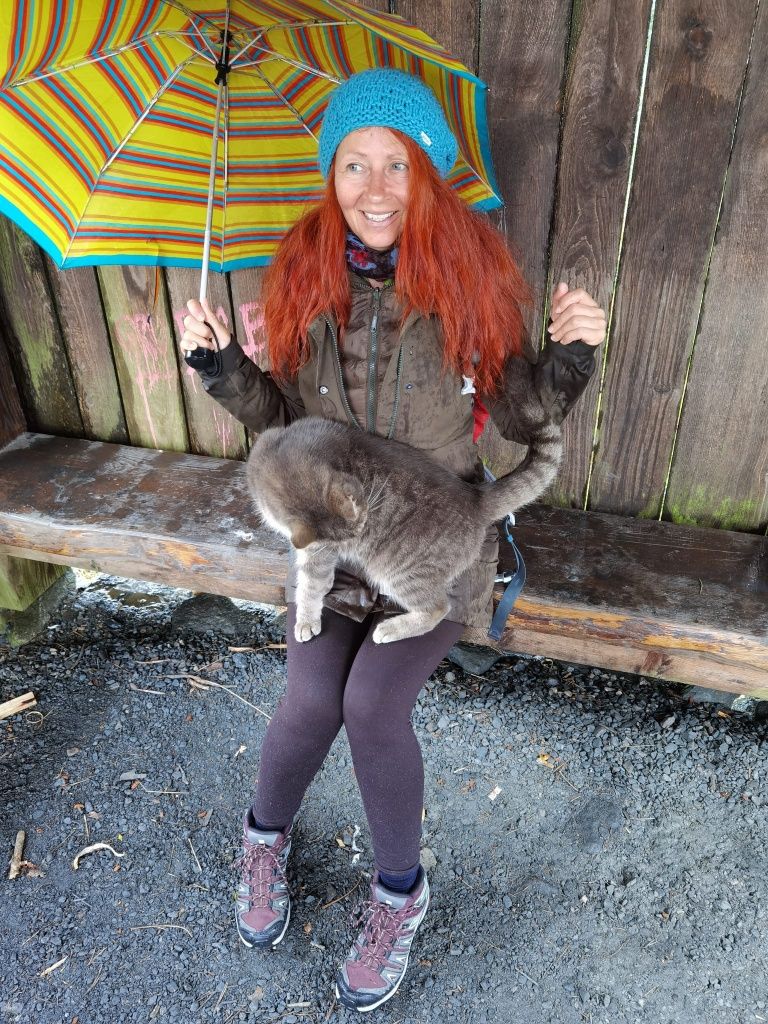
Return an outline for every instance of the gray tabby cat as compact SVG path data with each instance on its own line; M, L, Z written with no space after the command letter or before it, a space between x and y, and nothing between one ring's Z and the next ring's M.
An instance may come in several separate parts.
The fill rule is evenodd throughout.
M331 589L337 564L342 562L395 600L405 611L382 621L373 632L373 642L383 643L427 633L450 612L448 591L452 581L477 560L488 526L541 495L556 475L562 453L561 428L540 415L530 432L531 446L524 462L510 474L491 484L466 482L418 449L330 420L314 417L300 418L286 428L269 428L257 438L246 466L247 483L264 522L289 539L297 552L296 641L303 642L320 633L323 599Z

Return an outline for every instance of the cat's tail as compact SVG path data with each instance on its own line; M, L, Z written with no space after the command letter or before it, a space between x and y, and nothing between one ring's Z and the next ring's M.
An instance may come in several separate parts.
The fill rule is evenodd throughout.
M549 421L536 429L532 435L529 450L524 460L515 470L492 483L482 485L482 507L487 523L497 521L541 496L557 476L563 452L562 433L560 426Z

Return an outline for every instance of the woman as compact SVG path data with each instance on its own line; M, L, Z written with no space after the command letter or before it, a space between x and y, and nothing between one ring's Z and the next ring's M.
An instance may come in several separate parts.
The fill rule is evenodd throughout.
M470 211L445 182L458 150L436 97L420 80L396 70L372 70L355 75L334 91L323 120L318 160L328 186L321 204L290 229L264 279L264 306L271 372L263 373L245 355L207 305L189 300L182 348L213 347L210 325L222 350L219 376L202 375L206 391L255 432L310 414L328 417L429 450L433 457L467 479L482 480L483 470L474 443L489 413L504 437L522 440L517 411L505 398L504 382L508 374L523 374L558 422L585 387L594 365L593 349L605 335L605 315L591 297L560 282L553 294L552 338L534 366L523 357L525 335L519 305L532 302L530 292L502 239L484 218ZM347 571L340 571L325 602L321 634L301 644L295 638L294 577L288 580L287 689L263 739L256 797L244 820L236 919L239 933L246 945L274 946L283 938L291 914L286 872L294 815L343 723L374 844L375 872L359 923L364 924L336 978L337 996L345 1006L369 1011L392 997L403 978L413 937L427 909L430 887L419 863L424 763L409 718L423 684L458 638L486 637L498 554L496 528L490 530L480 563L453 585L451 614L428 634L377 646L370 639L387 599Z

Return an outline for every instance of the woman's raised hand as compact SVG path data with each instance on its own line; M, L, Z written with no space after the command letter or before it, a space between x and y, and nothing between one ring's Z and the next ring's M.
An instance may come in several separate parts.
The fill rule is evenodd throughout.
M607 319L604 311L600 308L592 297L581 288L569 290L567 284L561 281L556 286L552 293L551 312L552 323L547 329L552 339L566 345L576 340L581 340L590 345L597 346L605 339Z
M227 327L216 317L207 301L201 302L195 299L190 299L187 303L188 314L183 318L184 330L181 339L181 347L186 352L198 347L212 349L214 348L211 331L207 325L211 327L215 333L220 349L224 349L230 344L231 335Z

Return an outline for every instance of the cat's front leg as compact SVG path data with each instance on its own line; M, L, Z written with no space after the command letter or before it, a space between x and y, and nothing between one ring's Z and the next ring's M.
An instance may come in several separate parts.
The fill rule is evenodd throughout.
M297 550L296 620L294 630L294 635L297 642L306 642L321 632L321 617L324 597L330 590L333 584L337 557L326 549L312 550L308 548Z
M446 600L444 604L428 609L414 610L388 618L379 623L373 631L372 638L375 643L387 643L424 634L433 629L446 615L449 609L449 604Z

